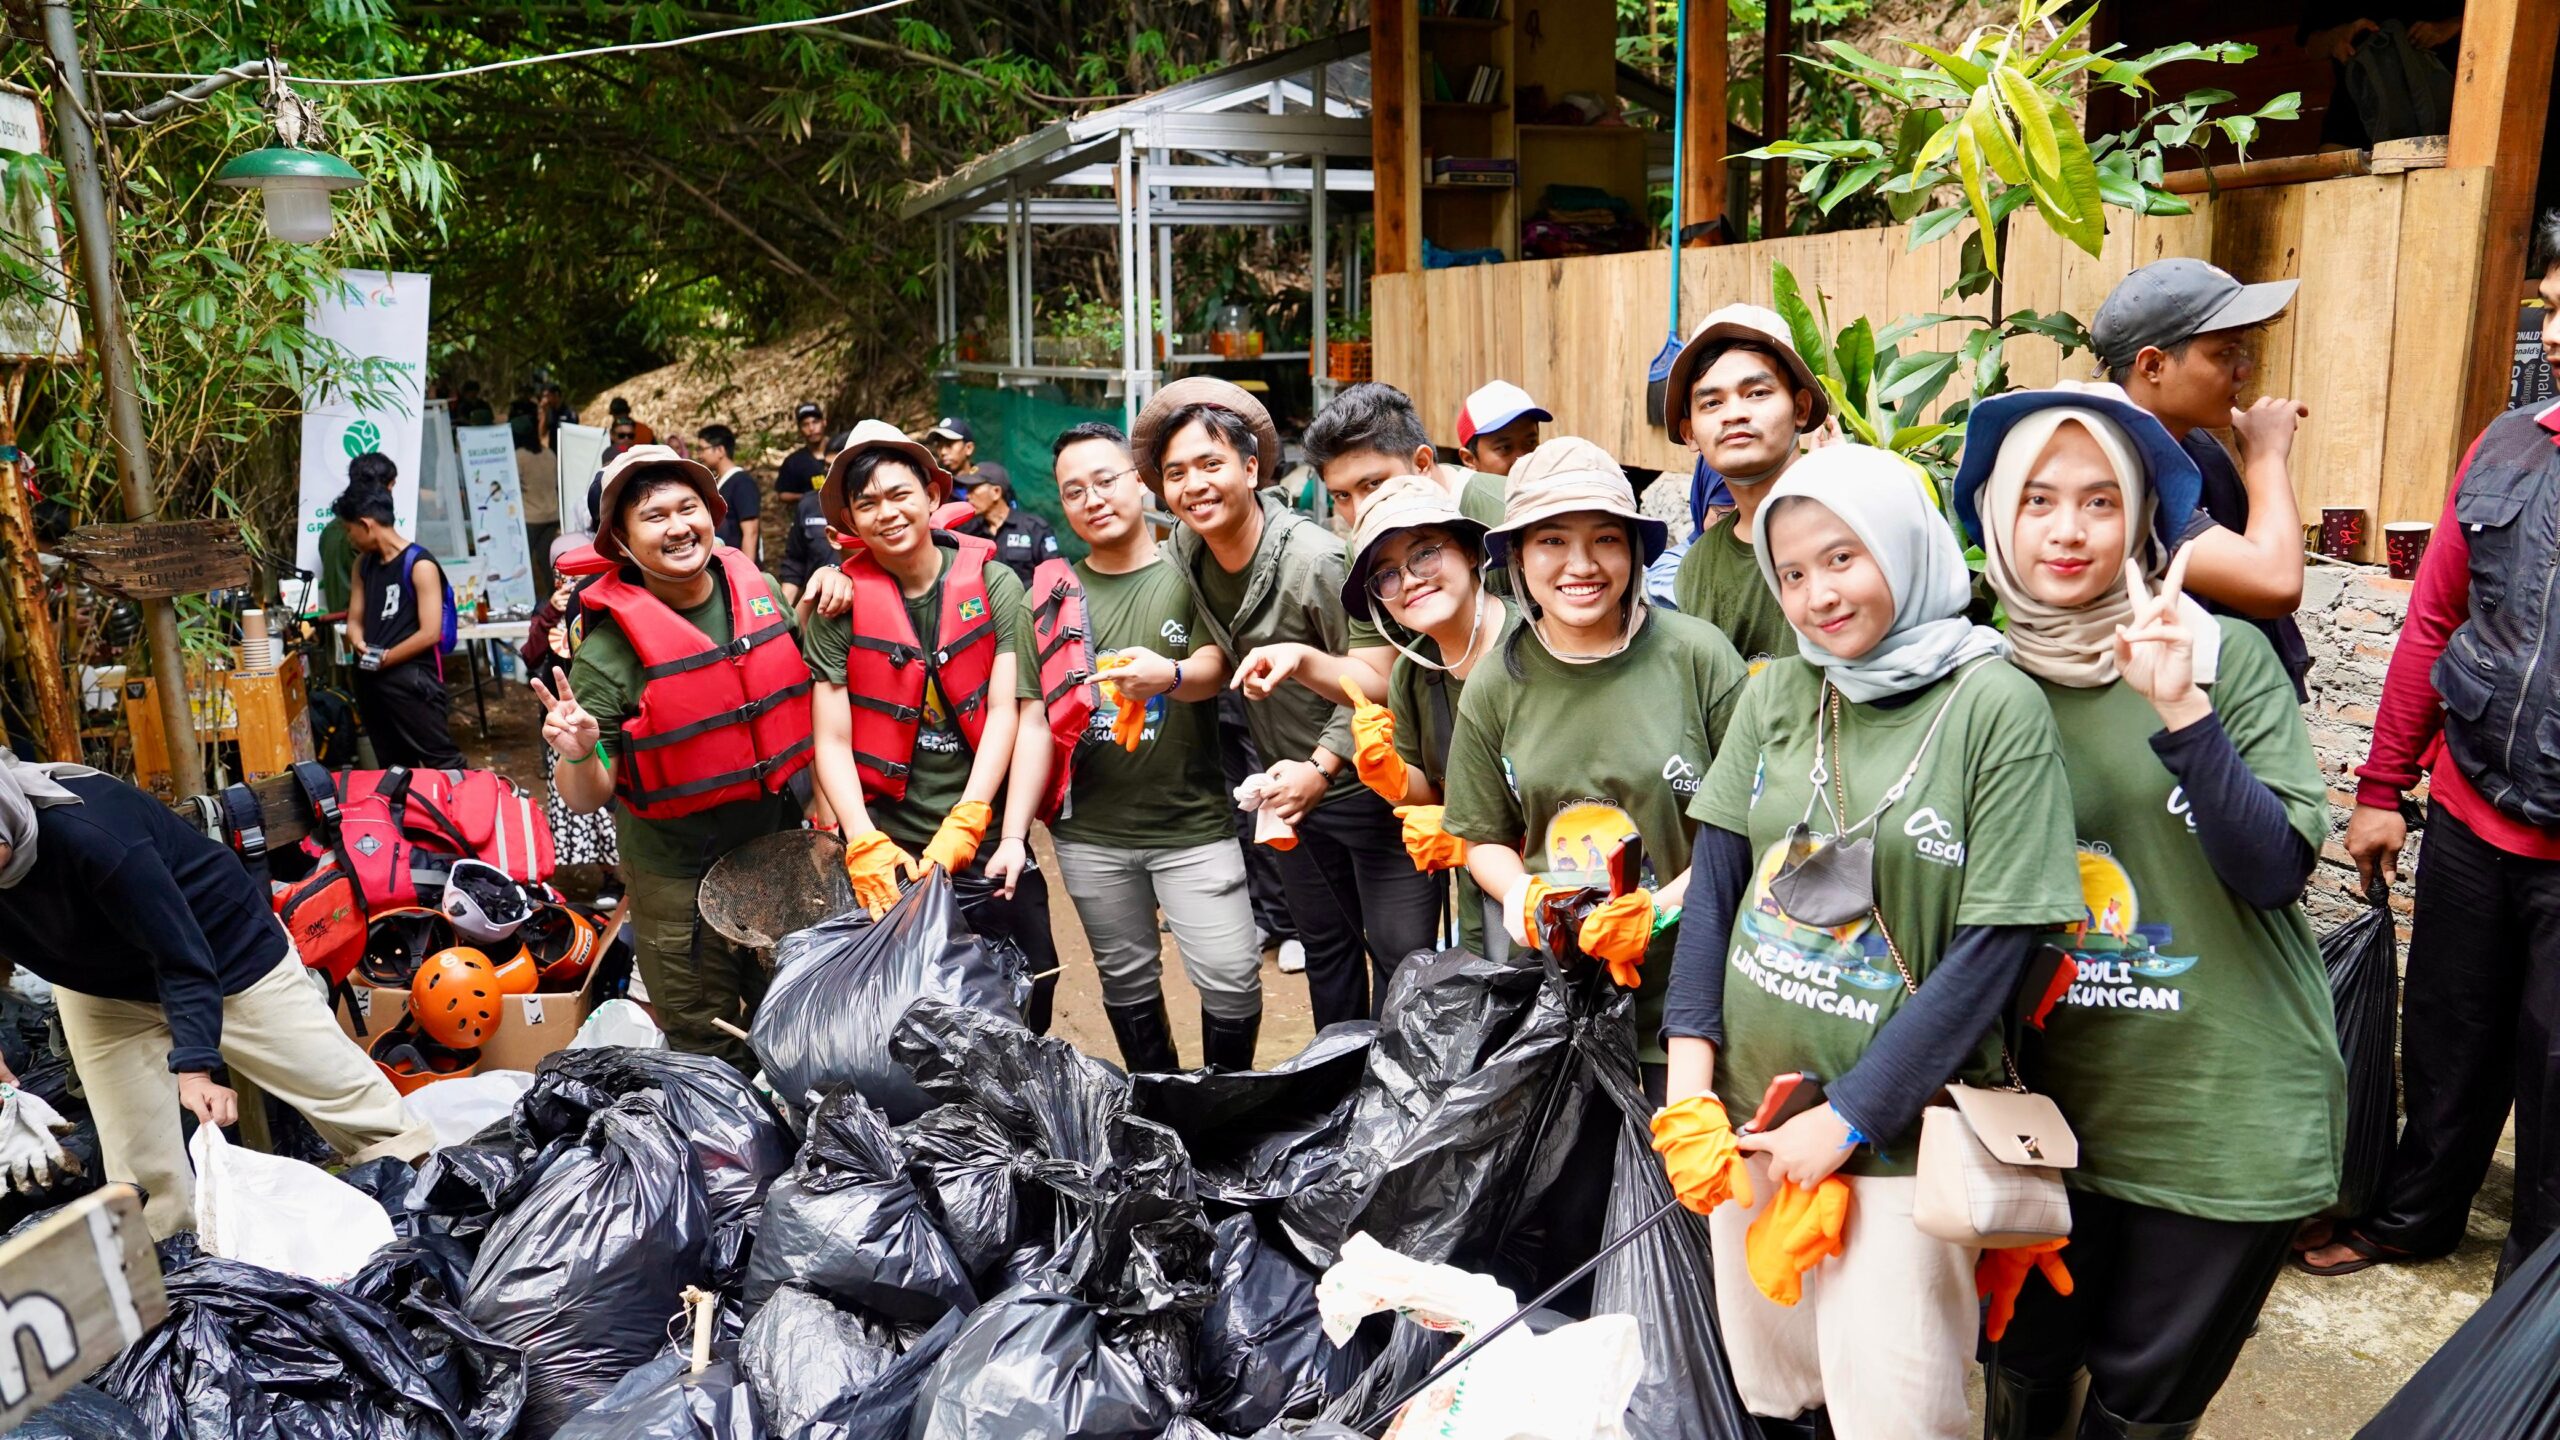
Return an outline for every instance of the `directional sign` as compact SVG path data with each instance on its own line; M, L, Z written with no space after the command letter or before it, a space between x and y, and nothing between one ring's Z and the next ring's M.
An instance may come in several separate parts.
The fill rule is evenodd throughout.
M165 1317L166 1305L155 1248L144 1221L141 1195L132 1185L114 1184L75 1201L38 1226L0 1246L0 1418L0 1434L14 1429L23 1419L106 1364Z

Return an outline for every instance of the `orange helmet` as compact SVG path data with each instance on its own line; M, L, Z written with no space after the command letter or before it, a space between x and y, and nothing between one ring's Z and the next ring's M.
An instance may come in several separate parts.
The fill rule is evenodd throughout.
M453 947L433 953L419 968L411 986L411 1013L424 1035L453 1049L476 1049L496 1028L500 1019L501 991L496 970L484 953L470 947Z
M499 993L503 995L532 994L539 988L540 978L538 963L530 951L519 944L506 958L495 963L494 969Z
M458 943L451 923L440 911L421 907L402 907L373 914L367 922L365 948L357 967L359 978L378 988L408 988L428 957Z
M557 991L576 989L595 960L597 945L596 927L588 918L566 905L544 905L518 932L540 967L540 977L544 987Z
M406 1095L436 1081L474 1074L480 1057L476 1050L456 1050L440 1044L418 1032L414 1016L406 1017L376 1040L370 1053L378 1067L399 1094Z

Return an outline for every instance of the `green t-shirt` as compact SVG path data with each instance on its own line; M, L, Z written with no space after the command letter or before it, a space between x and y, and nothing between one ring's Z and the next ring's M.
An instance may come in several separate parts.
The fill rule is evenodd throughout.
M2043 687L2060 732L2076 819L2081 916L2046 938L2077 964L2076 981L2030 1047L2030 1081L2054 1096L2081 1139L2080 1166L2068 1176L2071 1185L2148 1206L2227 1221L2287 1221L2316 1213L2336 1198L2344 1124L2344 1078L2325 969L2299 904L2272 911L2253 908L2220 883L2196 837L2186 795L2148 744L2162 725L2150 704L2122 681L2102 688ZM2207 689L2226 734L2253 774L2282 800L2293 829L2315 848L2327 838L2326 789L2289 679L2262 633L2245 621L2222 618L2219 678Z
M1838 747L1851 826L1864 819L1911 765L1935 723L1936 735L1907 791L1861 838L1872 834L1877 905L1915 983L1925 987L1958 926L2053 925L2081 912L2065 778L2054 722L2035 683L2003 660L1985 658L1940 681L1901 706L1845 705ZM1821 930L1786 917L1766 893L1791 829L1810 811L1815 831L1832 829L1827 803L1814 803L1812 782L1826 682L1811 663L1789 656L1769 663L1749 686L1727 741L1688 813L1698 821L1746 836L1759 863L1734 927L1722 992L1726 1043L1717 1050L1715 1089L1744 1111L1756 1105L1774 1075L1802 1070L1835 1080L1856 1064L1907 995L1885 939L1870 919ZM1912 1174L1919 1126L1861 1149L1844 1168L1853 1175ZM1957 1074L1971 1084L2006 1083L1995 1029Z
M1738 514L1725 517L1698 535L1680 561L1674 583L1674 596L1680 612L1714 625L1725 633L1755 672L1769 658L1798 656L1798 637L1758 567L1755 549L1741 537Z
M1221 624L1232 625L1249 587L1252 571L1250 563L1245 570L1231 572L1222 567L1214 557L1205 553L1205 548L1198 570L1199 591L1203 601L1212 611Z
M1395 748L1406 764L1426 776L1446 801L1447 793L1447 760L1466 681L1452 673L1416 665L1412 659L1400 656L1391 671L1387 703L1394 720ZM1462 946L1472 954L1484 955L1484 896L1463 866L1454 872L1455 902ZM1478 663L1476 673L1500 664L1500 646L1516 615L1507 602L1501 609L1494 649ZM1411 648L1436 662L1442 657L1438 645L1427 636L1419 636Z
M1490 528L1502 524L1505 502L1505 477L1467 470L1455 506L1461 514ZM1353 649L1381 646L1387 644L1380 631L1363 613L1356 610L1349 617L1349 646ZM1499 596L1509 595L1508 572L1496 571L1486 575L1485 589ZM1346 563L1356 563L1357 554L1346 541Z
M937 681L929 677L903 799L870 798L866 807L875 825L911 852L929 842L950 810L964 798L975 754L944 700ZM1037 699L1041 691L1024 584L1010 569L991 560L984 567L983 580L1002 651L1016 659L1016 698ZM810 668L823 681L844 685L851 627L849 615L838 617L813 616L802 640ZM921 647L929 652L939 643L940 579L924 595L905 598L905 608ZM946 576L954 554L947 549L941 552ZM1001 822L1003 793L1000 788L993 806Z
M1217 746L1215 702L1177 702L1161 694L1149 700L1139 749L1127 752L1111 737L1117 709L1107 703L1095 711L1078 761L1067 814L1050 827L1056 839L1131 849L1179 848L1235 839ZM1082 562L1076 564L1097 652L1143 646L1178 662L1193 653L1194 624L1192 592L1171 562L1159 556L1140 569L1120 574L1101 573Z
M739 802L672 819L644 820L619 803L612 810L622 865L644 873L675 878L700 878L719 857L746 841L797 825L800 811L785 794ZM624 721L636 712L642 687L640 660L617 626L609 619L591 611L584 617L570 672L570 682L581 705L599 722L601 748L610 764L622 763ZM725 585L715 585L711 600L676 613L714 644L727 644L736 634ZM771 574L761 576L778 606L781 586ZM779 606L786 625L792 620L791 607Z
M1522 675L1513 677L1504 657L1516 649L1509 643L1476 665L1464 690L1448 766L1445 822L1449 831L1471 842L1518 846L1529 870L1563 886L1606 885L1608 856L1631 834L1643 840L1645 884L1652 889L1687 870L1692 830L1684 810L1708 769L1724 752L1726 734L1746 678L1742 664L1720 632L1683 616L1653 610L1625 652L1587 666L1558 660L1529 632L1514 636ZM1645 1060L1662 1061L1658 1030L1676 934L1675 926L1658 934L1646 959L1635 1019Z

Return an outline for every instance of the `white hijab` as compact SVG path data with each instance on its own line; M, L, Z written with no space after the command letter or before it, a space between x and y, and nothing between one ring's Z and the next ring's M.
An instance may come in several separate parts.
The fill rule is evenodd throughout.
M2006 654L2009 645L1997 631L1964 619L1971 597L1969 572L1953 529L1929 499L1909 463L1881 449L1847 443L1816 450L1793 464L1761 503L1755 519L1754 551L1765 582L1775 594L1779 589L1769 549L1769 520L1787 498L1802 497L1820 503L1848 525L1880 567L1896 605L1890 630L1871 651L1855 659L1838 658L1799 631L1799 650L1853 703L1868 703L1925 687L1977 657Z
M36 810L51 806L82 803L77 795L58 782L62 779L101 774L91 767L67 762L37 763L21 760L4 746L0 746L0 842L10 846L6 864L0 864L0 889L14 888L25 877L37 859L38 830Z

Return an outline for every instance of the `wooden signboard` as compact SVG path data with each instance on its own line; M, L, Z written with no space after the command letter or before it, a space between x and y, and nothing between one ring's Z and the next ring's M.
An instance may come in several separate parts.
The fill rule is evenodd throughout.
M0 1433L12 1430L29 1415L109 1362L165 1316L166 1304L154 1245L143 1220L141 1193L130 1185L114 1184L85 1196L0 1248L0 1370Z
M188 520L144 523L104 522L83 526L67 535L58 547L63 555L81 568L84 582L133 600L165 599L246 585L252 577L251 561L238 524L227 520Z

